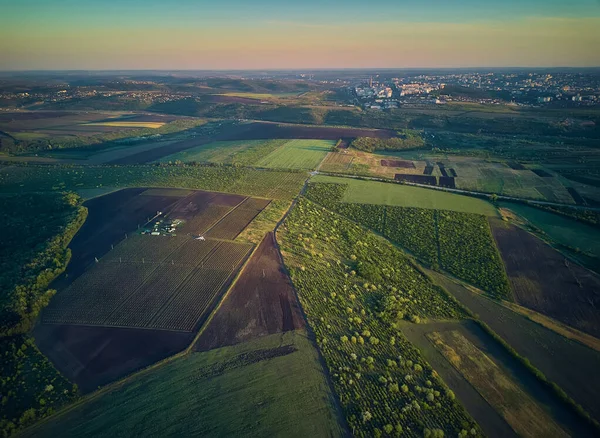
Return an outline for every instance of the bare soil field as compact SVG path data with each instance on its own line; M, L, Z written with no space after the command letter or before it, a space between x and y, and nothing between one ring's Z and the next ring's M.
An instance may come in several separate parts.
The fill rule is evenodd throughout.
M415 165L412 161L398 160L380 160L381 166L389 167L404 168L411 169L415 169Z
M175 189L125 189L92 199L85 204L89 210L88 219L71 244L73 259L64 276L52 286L60 290L44 311L34 333L37 345L56 365L63 374L87 391L110 382L186 348L228 287L252 248L250 244L218 240L195 240L187 233L202 233L230 211L235 214L234 207L247 201L256 211L268 204L269 200L217 193ZM158 212L162 212L161 217L183 219L184 225L175 236L163 235L157 236L141 235L137 232L138 224L143 225Z
M521 397L514 400L508 399L509 403L524 404L519 408L537 410L553 418L560 427L573 436L594 436L594 431L558 399L550 389L541 383L519 362L485 332L473 321L468 320L460 322L436 322L418 325L406 323L400 328L406 337L422 351L428 361L455 393L457 397L482 428L488 437L523 436L517 434L508 423L499 407L494 408L487 398L483 397L479 388L467 379L428 338L433 332L445 335L449 332L457 332L478 350L479 354L485 354L501 377L500 381L510 381L513 389L517 388L529 397L527 404ZM500 392L499 396L507 396L502 385L498 385ZM488 374L487 379L493 379L494 375ZM493 391L486 396L491 394L495 397L497 395ZM509 411L504 414L510 416Z
M194 338L194 333L153 330L63 325L40 324L32 331L38 347L53 363L64 376L79 386L80 390L86 393L125 376L185 349Z
M454 188L456 187L455 183L455 179L454 177L446 176L443 176L439 177L439 186L441 187Z
M235 125L226 131L209 136L187 139L167 145L116 159L108 163L113 164L139 164L153 162L169 155L199 146L217 141L251 140L270 139L313 139L334 140L364 136L383 138L390 138L396 135L395 131L387 130L371 130L365 129L293 125L289 125L261 122L255 122Z
M194 348L199 352L247 341L254 338L271 334L289 331L304 327L304 321L290 281L284 270L277 250L275 246L273 233L269 232L264 238L238 280L211 321L204 330Z
M165 211L180 199L176 196L167 196L169 192L164 192L159 196L137 196L145 192L144 188L132 188L121 190L89 200L84 204L88 209L88 218L71 242L70 246L72 257L66 271L67 277L72 280L81 274L90 264L94 262L94 258L99 258L111 249L111 245L115 245L120 241L125 238L125 234L136 230L138 226L144 224L159 211Z
M317 126L312 125L308 126L259 122L254 122L248 125L249 129L239 133L239 137L228 139L232 140L263 139L277 138L288 139L312 139L335 140L342 138L369 137L384 138L392 138L397 136L396 132L392 130L351 128L343 127Z
M202 101L214 103L238 103L255 105L259 105L264 103L260 99L256 99L252 98L236 96L220 95L207 95L202 97Z
M497 219L490 219L493 234L503 258L516 301L521 305L556 319L566 324L597 337L600 336L600 278L592 272L567 259L559 252L535 236L520 228Z
M233 277L250 252L252 245L242 243L210 240L200 241L184 236L178 237L139 235L123 241L70 285L56 295L42 313L42 322L50 324L71 324L116 327L156 329L193 332L197 330L229 285Z
M409 182L422 184L437 185L437 179L435 176L421 175L406 174L402 174L396 173L394 179L400 181L405 181Z
M457 330L428 333L427 337L444 356L476 389L493 408L502 415L507 422L519 436L535 438L540 436L569 437L527 392L525 388L520 385L504 370Z
M600 406L597 402L600 385L600 375L597 371L600 367L600 353L584 345L564 337L524 316L513 311L490 299L470 291L463 286L437 273L427 271L430 276L463 304L476 314L522 356L526 358L550 380L558 385L573 399L595 418L600 421Z

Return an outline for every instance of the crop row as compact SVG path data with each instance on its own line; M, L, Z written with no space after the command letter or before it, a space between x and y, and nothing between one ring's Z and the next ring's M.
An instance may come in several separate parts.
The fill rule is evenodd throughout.
M233 239L243 231L264 208L265 201L257 199L248 198L238 207L226 216L212 228L207 232L207 236L214 238Z
M308 320L316 335L318 345L324 357L349 425L355 436L454 436L481 435L480 429L456 401L454 395L425 361L418 350L411 345L401 332L401 326L409 321L417 323L425 319L456 319L464 316L461 309L416 269L403 253L388 242L330 211L302 198L287 218L280 233L284 257Z
M244 194L279 199L290 199L298 194L307 176L305 173L255 169L230 166L179 165L93 166L38 166L34 165L18 166L0 168L0 191L14 193L49 191L64 191L85 188L112 187L175 187Z
M51 323L83 324L112 326L163 328L177 330L191 330L207 306L221 289L222 284L238 269L240 263L251 249L252 245L230 242L187 240L161 262L106 262L102 260L76 280L65 290L58 294L44 314L44 321ZM140 243L150 240L169 242L174 239L142 236L131 240ZM137 255L141 251L129 242L128 251ZM193 289L197 291L195 297L190 293ZM122 252L127 257L128 252Z
M148 235L130 234L127 238L123 240L111 250L102 258L102 262L120 262L161 263L171 254L187 241L186 236L154 236Z
M75 324L87 324L102 325L112 312L130 296L159 265L152 263L99 263L78 278L74 283L65 290L56 295L44 313L43 320L48 323Z
M442 268L456 276L477 286L496 297L509 298L510 288L501 257L497 249L486 218L482 215L443 210L365 204L341 203L346 186L341 184L310 183L306 192L308 198L355 221L381 234L409 251L416 257L435 269Z
M104 325L115 326L138 327L147 327L155 316L184 281L192 272L195 268L188 266L174 266L166 264L167 265L161 265L149 276L136 293L120 306L104 321Z
M458 277L466 280L497 297L502 298L510 296L510 287L502 261L494 242L487 219L482 216L471 214L455 212L440 211L438 216L440 259L442 267Z
M198 234L200 235L204 233L231 210L231 207L211 204L204 209L201 214L194 217L187 221L183 226L182 231L194 234Z

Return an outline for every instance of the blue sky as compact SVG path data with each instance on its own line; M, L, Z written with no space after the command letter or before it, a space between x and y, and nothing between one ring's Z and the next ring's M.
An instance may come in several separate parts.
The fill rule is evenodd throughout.
M600 0L506 0L501 2L466 0L389 0L365 1L353 0L257 1L225 0L221 1L165 0L26 0L14 1L0 0L0 69L42 68L221 68L374 67L469 66L491 64L499 66L535 63L542 65L600 65ZM489 55L490 49L498 53L497 61Z

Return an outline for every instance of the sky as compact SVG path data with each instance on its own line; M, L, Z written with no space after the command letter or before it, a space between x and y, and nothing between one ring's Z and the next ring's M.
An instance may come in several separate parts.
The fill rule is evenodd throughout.
M286 0L30 0L0 0L0 70L133 69L293 69L329 68L545 67L575 66L590 67L600 66L600 0L312 0L294 1Z

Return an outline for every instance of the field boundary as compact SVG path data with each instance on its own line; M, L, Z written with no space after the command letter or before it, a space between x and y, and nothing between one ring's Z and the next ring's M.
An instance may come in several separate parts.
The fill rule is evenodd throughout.
M213 309L192 341L185 349L173 355L139 370L135 371L119 380L108 384L95 391L60 409L53 414L42 419L36 422L30 426L18 431L15 436L20 436L26 431L30 432L34 431L42 425L50 421L60 417L72 411L78 407L95 399L105 394L116 390L135 378L145 375L154 370L168 364L193 352L193 347L206 327L212 319L231 290L248 264L249 261L254 254L259 245L253 245L253 249L249 256L245 259L242 266L215 307Z
M345 178L381 182L390 184L405 185L440 191L478 198L490 201L493 193L463 190L464 189L454 189L438 186L427 185L406 181L402 181L385 178L374 177L361 175L330 172L319 172L315 174L333 177ZM585 210L600 211L599 207L575 206L571 204L558 203L546 201L541 201L532 199L506 196L504 195L496 195L496 199L502 201L502 200L511 202L522 203L526 205L545 205L563 207L568 207Z
M307 315L300 301L298 292L290 276L290 272L284 260L280 245L277 239L277 233L279 228L284 222L289 214L295 206L300 198L304 193L308 185L310 179L310 175L306 180L299 194L293 200L287 210L276 225L273 231L273 237L274 243L280 263L285 273L290 280L290 284L293 291L295 299L297 300L302 317L304 319L307 336L313 347L317 353L331 396L333 400L338 421L344 432L345 436L352 436L347 420L343 412L341 402L334 388L333 381L330 374L325 360L320 349L317 344L316 334L309 323Z
M254 244L253 245L253 249L246 257L241 267L236 275L231 281L226 291L222 295L210 313L203 322L200 328L190 344L184 351L187 354L193 351L193 348L212 320L232 290L247 267L250 261L255 254L259 246Z
M551 390L558 400L562 402L583 420L590 424L591 427L600 433L600 423L595 419L579 404L574 400L558 385L549 379L525 357L520 354L487 324L478 318L480 317L472 311L465 305L456 298L442 286L429 274L419 267L418 270L428 277L432 282L440 287L448 297L453 301L479 326L496 342L518 361L525 366L532 375ZM476 288L461 281L450 275L445 275L451 280L465 287L470 291L483 296L489 300L502 304L500 302L484 296L481 292L476 292L472 290ZM533 322L539 323L533 319Z

